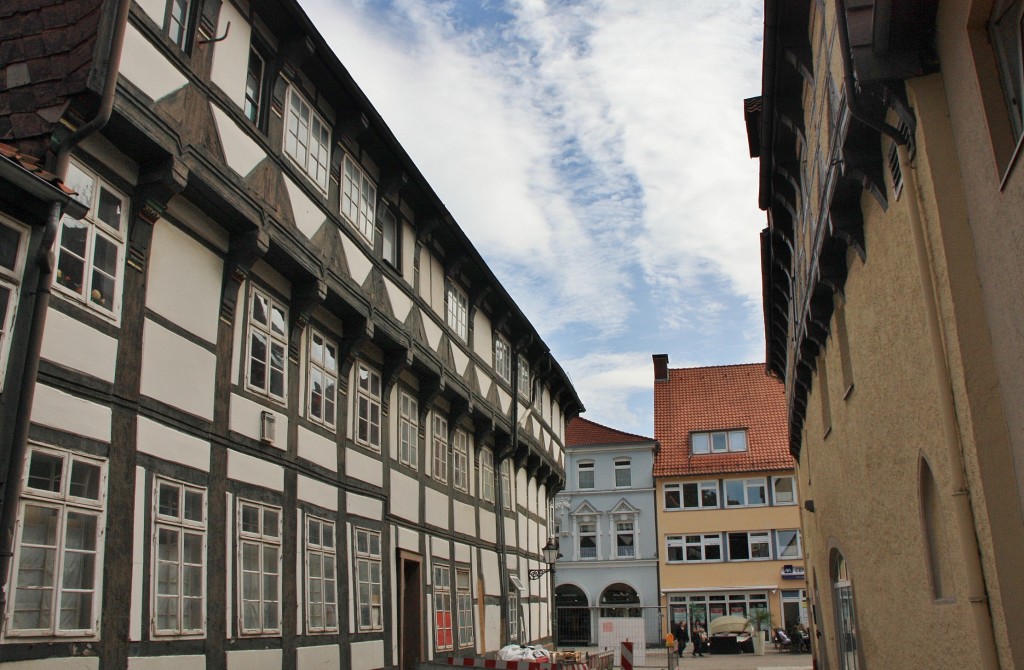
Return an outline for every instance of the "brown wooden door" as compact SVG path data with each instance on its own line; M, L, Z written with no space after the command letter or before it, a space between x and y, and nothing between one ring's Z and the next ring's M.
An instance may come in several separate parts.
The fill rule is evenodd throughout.
M401 670L415 670L417 661L425 660L423 650L423 611L422 588L422 560L420 556L399 550L400 586L399 611L399 634L400 666Z

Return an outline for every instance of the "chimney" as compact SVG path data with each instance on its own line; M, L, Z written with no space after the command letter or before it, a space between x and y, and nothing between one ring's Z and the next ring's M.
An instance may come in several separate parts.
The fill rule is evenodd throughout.
M654 367L654 381L667 381L669 377L668 372L668 354L655 354L652 356Z

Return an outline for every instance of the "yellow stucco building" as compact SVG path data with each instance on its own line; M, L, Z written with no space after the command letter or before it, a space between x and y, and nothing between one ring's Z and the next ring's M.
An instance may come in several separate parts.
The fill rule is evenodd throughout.
M775 627L791 628L806 621L804 568L794 464L788 450L783 384L766 374L764 364L669 369L667 355L654 355L654 398L655 436L660 445L654 468L660 548L659 572L661 596L671 625L685 621L690 630L698 623L705 627L719 617L729 615L747 616L756 609L768 609Z
M760 205L768 214L762 249L768 370L785 381L790 450L796 457L816 659L821 670L876 668L1023 668L1024 656L1020 619L1024 606L1024 374L1024 173L1018 164L1024 134L1023 0L803 0L766 1L762 96L745 101L751 155L760 158Z

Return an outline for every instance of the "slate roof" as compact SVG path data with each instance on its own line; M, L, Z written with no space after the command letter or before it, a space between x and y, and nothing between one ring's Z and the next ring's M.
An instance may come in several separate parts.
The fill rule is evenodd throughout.
M789 450L786 403L783 383L766 374L764 363L724 366L668 369L668 380L654 381L654 402L655 436L661 446L655 460L654 473L655 477L766 471L791 469L796 466ZM719 454L694 455L690 454L690 433L741 428L747 429L748 451Z
M614 429L580 417L576 417L567 425L565 443L567 447L609 444L619 444L645 442L652 442L653 438L628 433Z

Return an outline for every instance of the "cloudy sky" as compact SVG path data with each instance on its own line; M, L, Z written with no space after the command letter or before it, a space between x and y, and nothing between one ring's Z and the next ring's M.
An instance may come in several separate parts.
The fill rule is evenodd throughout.
M569 374L592 420L633 433L653 435L651 354L668 353L672 367L763 361L758 235L766 220L757 207L757 162L749 158L742 112L742 99L760 93L761 0L301 0L305 9L453 215Z

